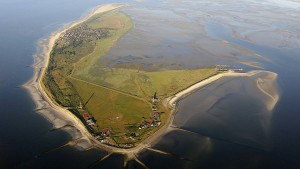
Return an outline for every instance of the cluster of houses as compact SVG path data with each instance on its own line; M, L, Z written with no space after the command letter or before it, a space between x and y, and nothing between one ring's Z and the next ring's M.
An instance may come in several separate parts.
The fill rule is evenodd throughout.
M93 130L94 127L97 127L98 129L98 124L97 126L96 121L90 114L86 113L84 113L82 114L89 128L89 129ZM105 139L110 137L110 129L108 128L104 128L101 132L95 133L96 137L96 139L98 139L100 141L106 140Z
M98 132L97 139L101 141L102 141L110 137L110 128L104 128L99 134Z
M157 97L157 93L155 92L154 96L152 98L152 118L144 121L139 125L139 129L143 129L151 127L156 127L160 126L161 123L160 118L160 113L157 111L158 107L158 103L159 99Z
M92 128L93 127L97 127L96 121L91 115L87 113L83 113L83 116L88 126Z
M94 135L97 140L103 143L107 140L105 139L110 137L110 128L105 128L100 132L95 132L94 128L95 129L96 128L98 129L99 127L96 122L95 118L91 115L90 114L85 112L85 113L82 114L83 117L86 123L88 128L92 131ZM84 110L84 108L89 101L90 99L83 105L80 101L79 107L78 105L78 109ZM94 94L93 93L90 97L90 98L93 97Z
M66 40L70 40L87 39L92 39L96 38L96 40L101 39L102 39L109 36L109 33L110 29L108 28L95 29L91 29L84 25L77 28L66 31L67 32L63 34L61 38Z
M156 127L160 126L161 122L160 121L156 121L151 119L147 120L146 120L142 122L139 126L139 129L143 129L151 127Z
M243 71L244 69L234 66L226 65L215 65L216 70L220 72L229 71L229 70L236 71Z

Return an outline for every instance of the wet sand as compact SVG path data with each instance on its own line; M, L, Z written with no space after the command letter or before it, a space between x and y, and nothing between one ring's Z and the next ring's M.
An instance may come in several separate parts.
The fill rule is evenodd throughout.
M277 74L272 72L268 72L268 74L263 78L259 78L256 80L257 86L260 91L265 94L266 98L266 106L269 111L272 111L276 104L279 100L279 95L277 91L276 87L274 84L274 83L276 80L278 75Z

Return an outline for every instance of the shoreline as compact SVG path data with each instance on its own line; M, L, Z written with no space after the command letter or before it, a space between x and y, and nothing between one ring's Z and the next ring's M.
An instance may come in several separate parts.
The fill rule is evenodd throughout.
M135 155L143 149L149 147L159 140L161 136L168 132L174 120L176 113L176 104L179 100L184 98L195 91L201 88L214 82L223 77L249 77L265 71L259 71L261 70L246 72L248 73L238 73L230 71L228 72L218 74L192 85L170 97L164 100L165 105L172 108L171 113L168 119L165 124L154 133L145 139L139 144L135 147L126 149L122 148L113 147L99 142L93 137L87 129L85 125L71 112L64 108L56 104L48 95L44 89L42 85L42 78L48 65L50 53L56 41L60 36L62 34L69 29L85 21L96 14L102 13L123 7L131 6L126 4L109 4L107 5L99 6L95 8L89 13L84 17L75 22L68 24L56 32L50 35L48 39L41 41L39 45L41 49L34 57L34 74L32 78L22 86L27 89L31 95L36 105L37 110L41 109L45 109L49 107L57 113L53 116L58 116L62 119L72 123L77 130L82 134L82 138L87 139L91 146L89 147L97 147L109 152L119 153L126 154L129 159L135 158ZM51 124L53 122L48 118Z

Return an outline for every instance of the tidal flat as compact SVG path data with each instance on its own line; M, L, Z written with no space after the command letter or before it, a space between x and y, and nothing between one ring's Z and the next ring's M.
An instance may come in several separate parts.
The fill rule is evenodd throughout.
M258 3L248 0L243 3L236 4L232 1L222 2L221 6L219 1L210 2L204 1L199 2L187 1L183 3L169 0L159 7L153 5L141 6L135 6L123 10L132 18L134 25L134 29L121 38L108 54L100 59L98 64L107 63L112 66L117 65L123 67L129 64L139 64L142 68L147 69L171 68L176 69L201 67L205 67L217 64L227 64L244 67L250 69L258 68L260 69L267 65L270 60L271 55L265 55L262 48L266 47L273 48L283 48L290 49L299 47L299 27L295 17L298 13L296 9L292 9L289 13L285 13L285 9L281 9L274 13L271 9L276 7L277 3L267 6L262 6ZM243 16L238 14L243 12Z
M185 99L179 102L179 108L174 121L174 126L179 128L219 139L246 145L252 147L256 147L262 149L268 149L268 142L269 140L273 106L277 104L279 97L279 92L276 83L276 77L277 75L271 72L262 72L250 77L226 77L199 90ZM260 84L256 81L264 82L269 87L262 91ZM275 78L269 79L268 77L272 76ZM190 106L195 105L192 109Z

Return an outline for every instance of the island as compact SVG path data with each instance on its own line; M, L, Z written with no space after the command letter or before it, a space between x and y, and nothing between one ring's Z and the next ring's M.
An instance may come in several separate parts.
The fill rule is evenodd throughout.
M79 118L93 136L100 142L116 147L127 148L134 147L167 123L171 113L172 108L167 104L166 99L194 84L202 80L217 74L219 72L213 67L181 70L162 68L154 70L150 70L142 65L126 63L112 66L106 63L101 61L101 57L105 55L115 44L119 39L132 29L133 23L129 16L118 9L128 5L115 4L100 12L94 12L79 22L70 26L61 32L55 39L49 54L49 60L41 81L41 85L43 89L55 104L71 112Z
M102 59L112 48L116 46L119 39L133 29L134 24L130 17L119 9L130 6L125 4L110 4L95 8L90 14L78 21L70 24L52 35L47 42L41 58L37 58L35 76L27 85L36 88L42 99L61 115L72 120L80 132L97 147L112 152L126 154L128 159L135 158L135 154L145 148L149 147L164 134L174 129L172 125L175 115L178 101L195 91L223 77L253 77L263 72L268 75L257 81L257 86L266 97L266 102L268 109L273 109L279 98L278 94L273 88L277 77L276 73L259 70L247 72L239 72L243 69L235 69L221 65L206 67L179 69L164 67L158 67L152 68L140 63L121 62L113 65L107 60ZM44 107L40 105L36 107Z

